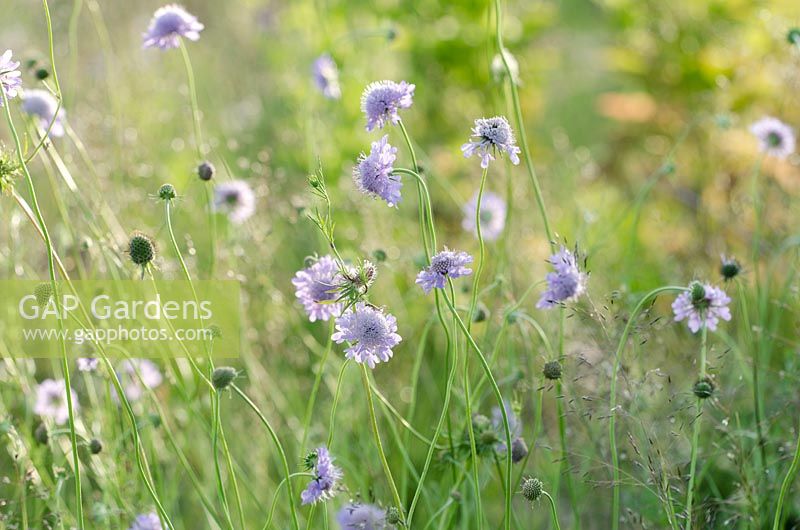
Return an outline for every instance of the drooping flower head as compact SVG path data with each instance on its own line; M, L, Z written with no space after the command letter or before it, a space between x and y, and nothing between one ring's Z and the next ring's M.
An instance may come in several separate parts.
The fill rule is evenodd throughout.
M34 413L40 416L52 418L55 423L60 425L65 423L69 417L69 411L67 401L67 394L64 380L45 379L37 386L36 393L36 401L33 410ZM70 389L72 401L73 412L76 412L79 408L77 396L74 391Z
M404 81L399 83L387 80L370 83L363 92L361 100L361 108L367 119L366 131L371 131L377 127L381 129L389 122L394 125L401 121L397 110L411 108L415 86Z
M461 150L467 159L477 152L481 159L481 168L487 168L490 161L495 160L495 155L498 151L506 153L513 164L519 164L519 154L521 150L516 144L515 136L507 119L501 116L497 116L490 118L484 118L476 119L473 127L470 141L462 145Z
M302 304L311 322L318 320L326 321L330 318L339 314L342 310L342 304L336 301L339 295L337 281L338 269L336 261L330 256L323 256L315 261L308 267L297 272L292 280L295 289L295 295Z
M53 137L62 137L65 132L63 122L65 115L64 109L59 107L58 101L52 95L49 91L38 89L30 89L24 91L22 95L22 109L28 114L38 119L38 124L39 128L46 132L49 126L50 128L49 136Z
M401 199L402 182L399 176L393 174L393 164L396 159L397 148L391 146L388 142L388 135L384 135L379 141L372 142L369 155L361 154L353 172L353 178L356 185L363 193L383 199L391 207L397 205Z
M506 203L501 197L491 192L485 191L481 199L480 217L481 225L481 234L484 240L489 241L494 241L501 235L504 229L507 212ZM473 232L477 237L476 222L477 192L470 201L463 207L464 217L462 223L462 229Z
M157 514L153 512L149 513L138 515L128 530L162 530L162 526L159 518Z
M162 383L163 377L157 366L151 361L147 359L138 359L137 358L122 361L117 370L117 375L123 388L126 398L130 401L135 401L141 398L147 388L156 388ZM119 400L116 390L113 386L111 392L115 401Z
M580 270L576 257L571 251L562 246L558 252L549 257L548 262L554 267L554 272L548 273L546 279L548 286L546 290L541 296L536 306L541 309L555 307L567 302L575 301L585 290L588 276Z
M731 301L730 297L722 290L710 284L703 284L699 282L692 282L687 290L679 295L671 305L675 316L675 321L687 320L688 327L693 333L697 333L703 326L712 331L716 330L720 319L727 321L731 321L731 313L728 305Z
M231 221L236 224L241 224L249 218L255 213L256 198L254 193L250 186L244 181L240 180L235 180L218 184L214 189L214 204L215 210L226 214Z
M791 127L779 120L773 117L765 117L751 125L750 130L757 138L759 142L759 149L764 153L780 159L784 159L791 155L795 150L796 139L794 131Z
M309 483L305 490L301 494L302 504L310 504L329 499L335 495L335 487L342 476L342 472L337 466L333 465L333 460L326 446L322 446L318 448L306 458L307 467L315 476Z
M180 47L180 38L183 37L196 42L200 37L199 33L204 29L204 25L198 21L196 17L187 12L182 6L175 4L170 4L156 10L146 33L143 34L143 47L157 47L163 50Z
M353 502L344 506L337 515L337 521L342 530L388 530L395 527L386 523L386 512L382 509L373 505Z
M330 55L326 53L317 58L314 62L312 68L315 83L325 97L331 99L339 99L341 96L341 90L339 82L339 73L336 63Z
M77 358L76 361L79 371L88 372L95 371L99 364L99 360L96 358Z
M0 57L0 89L2 89L9 100L17 96L18 90L22 84L21 73L18 69L21 63L12 60L12 52L9 48ZM0 96L0 107L3 107L3 100Z
M363 302L359 302L352 308L336 319L336 331L331 337L337 343L348 341L351 345L345 350L347 359L353 359L359 363L367 363L370 368L381 362L387 362L393 355L392 348L398 344L402 339L397 333L397 325L395 317Z
M446 248L432 257L430 265L418 273L415 283L421 286L425 293L429 294L433 288L437 288L442 289L446 287L448 278L453 279L471 274L473 270L465 266L472 262L473 258L468 253L461 251L452 251Z

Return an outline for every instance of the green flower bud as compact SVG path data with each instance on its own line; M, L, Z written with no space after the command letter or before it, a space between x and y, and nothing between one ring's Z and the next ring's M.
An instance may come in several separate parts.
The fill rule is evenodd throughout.
M52 284L48 282L44 282L37 285L34 290L34 294L38 306L42 307L46 306L48 302L52 299L53 293Z
M89 446L91 454L96 455L98 454L102 451L103 447L102 443L101 443L98 439L94 438L90 440Z
M159 188L158 195L161 200L168 201L172 200L176 198L176 191L173 185L166 183L168 184L164 184Z
M238 375L237 370L231 367L224 366L226 367L219 367L214 370L212 374L212 385L218 390L226 389Z
M693 387L693 392L695 396L701 399L706 399L712 396L715 389L715 387L711 379L706 377L697 381Z
M210 181L213 177L215 173L215 167L208 161L203 161L197 168L197 173L199 178L204 181Z

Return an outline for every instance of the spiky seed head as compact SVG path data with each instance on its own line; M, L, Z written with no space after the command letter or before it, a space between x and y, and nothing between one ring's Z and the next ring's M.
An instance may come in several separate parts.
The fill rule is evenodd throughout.
M158 195L161 200L168 201L172 200L176 198L176 191L173 185L166 183L159 188Z
M723 256L722 261L720 268L720 272L723 277L726 281L730 280L738 276L741 271L741 264L734 258L729 258Z
M213 177L215 173L215 168L213 164L209 161L205 161L198 165L197 169L197 173L199 178L204 181L210 181Z
M9 152L5 151L2 145L0 145L0 193L9 194L13 188L14 182L20 175L20 167Z
M98 439L94 438L90 440L89 446L91 454L96 455L98 454L102 451L103 447L102 443L101 443Z
M402 517L399 511L395 506L392 506L387 509L385 519L386 523L390 525L402 525L403 521Z
M512 443L512 450L511 454L513 463L518 463L525 459L529 452L528 447L525 441L522 437L517 437Z
M37 80L44 80L48 78L49 77L49 73L46 69L42 68L40 68L35 71L35 76Z
M129 241L129 248L128 250L131 261L135 264L144 267L151 263L154 260L156 253L155 243L150 237L143 233L138 231L133 233Z
M562 366L558 360L554 360L546 362L543 368L543 374L546 379L552 380L556 380L562 378Z
M706 399L712 396L714 391L715 387L711 379L706 377L699 380L694 384L693 388L693 392L695 396L701 399Z
M522 484L522 494L525 499L531 502L538 500L541 496L543 492L543 484L538 478L527 477Z
M691 297L694 304L698 304L704 300L706 295L705 288L702 283L695 281L690 286Z
M800 45L800 28L794 27L789 30L787 34L787 38L788 42L792 44L796 44Z
M52 299L53 293L52 284L48 282L44 282L37 285L34 290L34 294L38 307L44 307Z
M228 387L238 375L237 370L231 367L225 366L221 367L217 367L212 373L212 385L218 390L222 390Z
M318 455L316 451L312 451L306 455L303 459L303 465L306 470L313 470L316 465L318 459Z

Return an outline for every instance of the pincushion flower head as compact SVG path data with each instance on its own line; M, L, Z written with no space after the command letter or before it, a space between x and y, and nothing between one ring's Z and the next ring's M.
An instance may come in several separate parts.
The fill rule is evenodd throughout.
M322 446L306 457L306 468L313 473L314 477L308 484L305 490L301 494L302 504L311 504L320 501L324 501L334 496L336 485L342 476L342 472L337 466L333 465L333 460L326 446Z
M780 159L784 159L794 153L795 149L796 139L795 134L792 128L778 119L771 117L765 117L751 125L750 130L757 138L759 143L759 147L762 152Z
M163 380L163 376L157 366L151 361L147 359L134 359L136 358L122 361L117 370L117 375L123 388L126 398L130 401L135 401L141 398L147 388L151 389L160 386ZM119 400L116 390L113 386L111 392L115 401Z
M255 213L256 198L254 193L250 186L244 181L240 180L235 180L218 184L214 189L214 206L215 210L226 214L231 221L236 224L241 224L249 218Z
M95 358L85 357L86 358L81 357L76 359L77 366L79 371L90 372L95 371L98 367L99 363L99 359Z
M323 256L315 261L308 267L297 272L292 280L295 290L295 295L302 304L311 322L318 320L326 321L330 318L339 314L342 310L343 305L337 301L338 297L338 265L332 256Z
M149 513L138 515L128 530L162 530L162 526L159 518L157 514L153 512Z
M547 274L546 279L548 286L546 290L541 296L536 307L542 309L555 307L567 302L575 301L585 291L588 275L581 271L575 254L563 246L547 260L553 266L554 271Z
M386 511L374 505L353 502L344 506L339 512L336 519L341 529L342 530L388 530L395 527L386 523Z
M347 342L351 345L345 350L347 359L353 359L359 363L366 363L371 369L381 362L387 362L393 355L392 348L401 342L402 338L396 333L397 325L395 317L361 301L335 320L336 331L331 338L337 343Z
M367 119L366 131L371 131L377 128L382 129L387 123L396 124L400 121L399 110L410 108L413 102L415 86L404 81L399 83L387 80L370 83L364 90L361 100L361 108Z
M69 417L66 389L64 380L45 379L37 386L36 393L36 400L34 405L33 412L39 416L52 418L55 423L60 425L66 423ZM79 407L77 396L71 388L70 390L72 401L73 411L77 411Z
M505 227L505 223L507 212L506 202L499 196L491 192L487 191L483 193L481 200L480 217L481 236L487 241L494 241L501 235ZM462 223L462 229L473 232L477 237L476 220L477 194L463 207L464 217Z
M697 282L692 282L686 291L680 294L675 300L672 306L676 321L686 320L689 328L693 333L697 333L703 326L712 331L716 330L720 320L731 321L731 313L728 306L731 301L730 297L722 290L710 284Z
M388 142L388 134L378 141L372 142L369 156L362 153L357 164L354 169L353 174L354 181L359 190L368 195L381 198L392 208L400 202L402 183L399 176L393 174L393 164L396 159L397 148L391 146Z
M446 248L432 257L430 265L418 273L415 283L421 287L426 294L430 293L432 289L437 288L442 289L446 287L448 279L453 279L472 274L472 269L465 266L473 262L473 258L468 253L461 251L452 251Z
M477 153L481 158L481 168L488 168L489 162L495 159L497 152L505 152L513 164L519 164L519 154L521 150L516 144L515 136L507 119L501 116L497 116L490 118L484 118L476 119L469 142L462 145L461 149L466 159Z
M339 73L336 63L330 55L326 53L318 57L314 62L312 68L315 83L325 97L331 99L337 99L341 98L341 90L339 82Z
M54 137L62 137L65 132L63 121L65 117L65 113L64 109L59 107L59 104L55 97L47 90L35 89L30 89L23 92L22 97L22 109L31 116L37 118L38 127L44 131L49 130L49 136Z
M2 89L7 99L11 99L17 96L18 91L22 84L21 73L18 69L21 63L12 60L12 50L6 50L0 57L0 89ZM3 100L0 96L0 107L3 107Z
M204 25L198 21L196 17L187 12L182 6L175 4L168 4L156 10L146 33L143 34L143 47L157 47L163 50L180 47L180 37L194 41L198 41L200 31L204 30Z

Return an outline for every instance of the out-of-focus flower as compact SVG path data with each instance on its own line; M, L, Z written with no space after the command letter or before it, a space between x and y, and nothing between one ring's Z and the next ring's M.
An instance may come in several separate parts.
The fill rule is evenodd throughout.
M200 37L199 33L204 29L204 25L198 21L196 17L187 12L182 6L175 4L170 4L156 10L146 33L143 34L143 47L157 47L163 50L180 47L180 38L183 37L196 42Z
M503 424L503 416L500 407L493 407L492 412L492 426L498 436L498 441L496 451L500 454L506 453L505 432ZM508 401L504 401L504 407L508 418L509 428L512 440L520 436L522 432L522 425L513 407Z
M503 59L504 56L511 74L511 78L515 85L520 85L519 70L519 65L515 57L508 50L504 48L502 54L498 53L494 55L490 68L495 82L502 82L507 75L507 71Z
M315 83L324 96L330 99L337 99L341 98L341 90L339 82L339 73L336 63L330 55L326 53L317 58L314 62L312 68Z
M249 218L255 213L256 200L254 192L246 182L241 180L235 180L218 184L214 189L214 204L215 210L226 214L232 223L241 224Z
M420 285L423 290L426 294L430 293L432 289L436 288L443 289L447 284L447 280L457 278L471 274L473 270L465 266L472 262L473 258L468 253L461 251L452 251L446 248L431 258L431 264L426 268L419 272L416 279L416 284Z
M699 282L693 282L686 291L680 294L673 303L672 307L676 321L686 320L689 328L693 333L697 333L703 326L712 331L716 330L720 319L727 321L731 320L731 313L728 306L731 301L730 297L722 290L710 284L703 284Z
M372 142L369 155L361 154L353 172L353 178L356 185L363 193L383 199L391 207L397 205L401 199L402 182L399 176L393 174L393 164L396 159L397 148L391 146L388 142L388 135L384 135L379 141Z
M52 137L62 137L65 132L63 122L65 115L64 109L59 107L58 101L53 97L49 91L38 89L27 89L22 94L22 109L28 114L34 117L38 118L38 125L44 132L50 127L49 135Z
M536 306L538 308L550 308L558 306L566 302L575 301L585 290L588 276L580 270L575 255L570 251L562 246L560 251L550 257L547 261L554 267L554 272L548 273L546 277L548 288L541 296Z
M377 363L386 362L393 356L392 348L402 341L401 336L396 333L397 325L395 317L363 302L359 302L351 309L336 319L336 332L331 336L336 343L348 342L352 345L346 349L346 357L360 363L367 363L370 368L374 368Z
M364 90L361 100L361 108L367 119L366 131L371 131L375 128L383 128L387 123L396 124L400 121L398 110L410 108L413 102L415 86L404 81L399 83L387 80L370 83Z
M342 530L388 530L395 527L387 525L386 518L386 512L379 507L369 504L365 504L354 502L343 507L339 512L337 516L337 520Z
M484 240L489 241L494 241L501 235L504 229L507 212L506 203L501 197L494 193L485 191L481 199L480 219L481 221L481 234ZM463 206L464 217L462 223L462 228L473 233L477 236L476 222L477 192L470 201Z
M37 386L36 393L36 401L33 410L34 413L40 416L52 418L55 423L60 425L65 423L69 417L66 388L64 380L45 379ZM72 401L73 412L77 412L79 408L78 399L74 390L70 389Z
M96 358L77 358L76 361L79 370L84 372L88 372L95 371L99 364L99 360Z
M783 160L795 152L796 139L795 134L792 128L778 119L771 117L765 117L751 125L750 130L757 138L759 143L759 149L766 154Z
M306 458L309 469L313 471L314 477L308 484L306 488L301 494L302 504L310 504L329 499L335 495L335 486L342 476L342 472L337 466L333 465L333 460L326 446L321 446Z
M4 92L7 99L11 99L17 96L18 91L22 84L21 73L18 69L21 63L12 60L12 50L6 50L0 57L0 87ZM3 107L3 101L0 97L0 107Z
M477 152L481 159L481 168L488 168L489 162L495 159L495 155L498 151L506 153L513 164L519 164L519 154L521 150L516 144L514 133L505 117L496 116L491 118L484 118L476 119L470 137L470 141L462 145L461 149L465 157L469 158Z
M153 512L150 513L138 515L128 530L162 530L162 526L159 518L157 514Z
M141 398L147 388L156 388L162 383L163 377L157 366L151 361L147 359L131 359L122 361L117 370L118 376L126 397L130 401L135 401ZM111 392L114 399L118 402L118 396L114 387L112 387Z
M337 264L332 256L323 256L315 261L308 267L297 272L292 280L295 289L295 295L302 304L311 322L318 320L326 321L330 318L339 314L342 310L342 304L337 302L338 294L337 276L339 272Z

